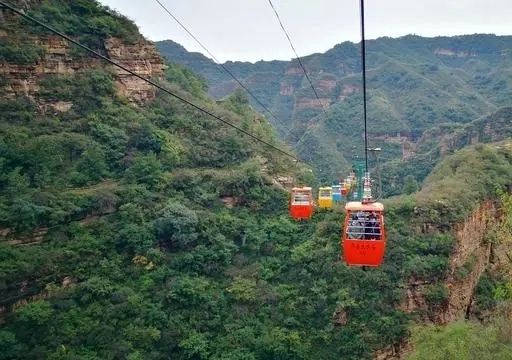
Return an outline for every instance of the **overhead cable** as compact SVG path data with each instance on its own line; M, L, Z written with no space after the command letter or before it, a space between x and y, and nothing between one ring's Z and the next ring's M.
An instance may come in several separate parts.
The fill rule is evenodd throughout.
M319 96L317 91L314 86L312 81L303 63L294 46L290 36L285 27L278 13L271 0L268 0L269 4L271 7L289 43L291 48L294 53L299 64L316 98L319 102L326 117L327 117L327 113L323 104Z
M232 72L191 32L177 17L177 16L172 13L167 6L165 6L161 0L155 0L159 5L180 27L202 48L215 62L218 65L243 89L255 100L257 104L261 106L281 127L286 127L282 124L285 123L279 119L270 109L257 98L255 94L242 83Z
M368 143L367 120L367 100L366 77L366 54L365 39L364 6L364 0L360 0L360 6L361 28L361 50L362 70L363 92L363 107L364 129L364 135L365 157L365 172L368 173Z
M98 52L84 45L61 32L38 20L28 15L24 12L3 1L0 1L0 5L23 17L23 18L39 25L58 36L72 43L82 49L88 52L135 77L151 85L195 109L196 109L230 127L244 134L254 140L261 143L278 152L297 161L311 166L310 164L289 153L249 132L192 102L173 92L162 86L150 79L140 75L120 64L112 60Z

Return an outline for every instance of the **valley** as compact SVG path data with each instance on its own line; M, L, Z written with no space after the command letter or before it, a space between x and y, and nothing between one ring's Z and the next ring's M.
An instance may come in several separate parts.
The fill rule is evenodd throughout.
M382 173L388 241L383 266L371 269L346 266L339 243L345 214L342 203L329 210L317 210L310 221L294 221L288 212L290 191L294 185L312 185L314 189L347 175L352 162L362 159L361 91L357 43L342 43L325 53L303 58L328 114L323 115L295 62L225 63L283 122L273 123L212 61L169 40L155 44L145 39L132 21L92 0L13 0L11 4L165 89L167 93L109 64L0 6L0 347L0 359L339 359L436 359L453 358L506 359L512 351L512 265L512 115L510 74L512 37L487 35L427 39L412 35L397 39L385 38L368 41L370 146L383 147L379 164L373 159L370 166ZM289 157L288 153L312 163L313 167Z

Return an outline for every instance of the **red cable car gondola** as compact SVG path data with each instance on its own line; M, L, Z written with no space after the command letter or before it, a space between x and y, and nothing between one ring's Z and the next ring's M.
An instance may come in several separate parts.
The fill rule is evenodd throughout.
M342 196L347 196L349 189L347 186L347 185L344 181L341 186L341 192Z
M342 240L343 256L347 265L352 266L365 266L376 267L382 265L386 243L386 236L383 212L384 208L383 204L378 202L366 202L350 202L345 205L346 214Z
M369 172L366 172L363 181L363 201L356 201L347 203L345 207L346 213L342 240L343 256L347 265L352 266L365 266L376 267L382 265L386 243L386 236L384 220L384 205L372 199L372 182Z
M293 188L291 196L289 209L291 217L297 220L302 220L309 219L313 216L314 206L312 191L312 187L301 187L299 188Z

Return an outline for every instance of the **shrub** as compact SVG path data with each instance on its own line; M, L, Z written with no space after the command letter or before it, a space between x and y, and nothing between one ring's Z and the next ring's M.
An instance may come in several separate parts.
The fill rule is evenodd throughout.
M439 284L434 284L429 286L425 292L425 299L429 306L433 308L441 307L447 303L449 296L449 291L446 286L442 283L437 283Z
M198 235L197 231L198 219L197 215L194 211L179 203L173 201L169 201L159 214L160 216L155 220L154 224L157 237L166 247L174 250L187 248L194 243Z

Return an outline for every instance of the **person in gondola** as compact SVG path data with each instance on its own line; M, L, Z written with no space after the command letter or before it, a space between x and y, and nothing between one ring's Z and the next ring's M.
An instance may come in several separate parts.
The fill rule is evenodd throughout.
M368 240L372 238L373 236L373 229L371 219L371 214L367 212L364 212L364 215L362 219L362 223L364 224L363 239Z
M381 240L381 228L380 223L377 219L376 223L375 232L375 239L377 240Z
M370 215L370 219L372 234L372 238L376 240L380 240L380 223L375 213L373 213Z
M351 221L350 221L348 234L351 239L361 239L363 234L362 235L363 230L362 223L359 218L357 214L353 214L351 218Z
M367 239L376 239L377 227L377 218L375 214L376 213L370 213L367 223L367 231L366 229L367 235Z

